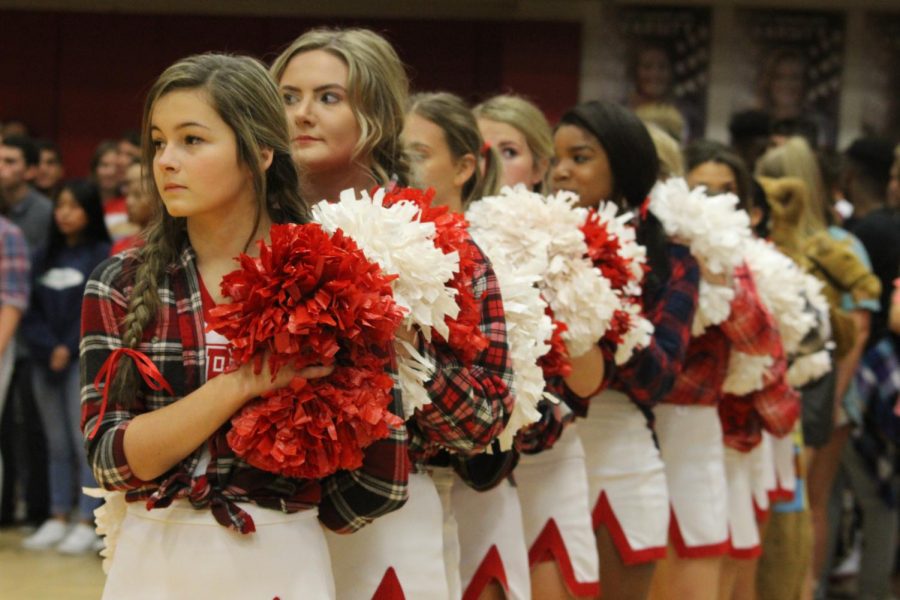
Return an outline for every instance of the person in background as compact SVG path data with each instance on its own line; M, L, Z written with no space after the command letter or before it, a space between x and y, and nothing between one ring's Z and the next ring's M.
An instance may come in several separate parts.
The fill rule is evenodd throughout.
M771 133L772 129L771 118L766 112L758 110L747 110L733 114L729 122L730 145L743 160L749 171L753 173L757 161L765 152L771 144Z
M113 241L136 234L137 230L136 226L128 222L127 211L124 197L122 193L123 174L120 167L118 146L117 142L107 140L100 143L96 149L90 163L91 178L100 190L106 227Z
M121 136L117 142L117 163L120 177L123 181L125 177L125 172L134 162L139 162L141 157L140 142L140 133L133 130L127 130Z
M14 224L4 217L0 215L0 415L3 411L16 358L15 347L15 337L22 315L27 307L30 293L30 258L27 244L22 233ZM0 460L0 498L4 488L4 467ZM3 192L0 188L0 202L3 198Z
M58 144L48 140L38 140L34 142L39 152L39 160L33 181L35 188L50 199L55 199L65 172Z
M486 143L499 153L502 163L501 185L512 186L520 183L539 193L544 193L547 187L546 180L553 152L552 139L549 125L543 114L537 106L525 99L514 95L498 95L478 105L472 110L477 119L479 129Z
M8 523L23 519L29 523L38 525L46 520L49 509L49 494L46 473L47 456L43 432L33 396L27 345L22 338L20 330L17 338L15 367L2 422L0 437L2 441L7 483L2 496L2 521ZM21 230L28 246L30 257L45 248L52 217L52 201L34 188L32 184L39 161L39 153L30 139L16 135L8 135L0 145L0 186L3 196L3 211L7 218ZM25 507L25 514L17 512L20 505ZM14 494L18 488L22 496Z
M140 230L134 235L125 237L115 242L112 247L110 254L116 254L142 243L142 236L151 222L156 210L151 197L146 193L142 175L142 167L139 161L133 163L126 169L123 190L125 194L126 206L129 222L137 226Z
M36 402L43 423L49 455L48 474L51 496L51 518L21 543L28 550L46 550L54 547L63 554L80 554L93 549L97 540L93 527L93 511L100 502L81 493L81 486L96 487L96 483L86 460L80 429L80 385L79 352L82 295L89 275L108 255L110 245L109 236L104 223L99 191L94 183L83 181L74 181L63 186L55 203L47 249L35 257L32 302L22 324L23 336L28 344L32 360L32 379ZM70 514L77 505L77 522L70 524Z
M890 177L888 185L887 198L887 206L894 209L900 209L900 143L894 148L894 161L890 171Z

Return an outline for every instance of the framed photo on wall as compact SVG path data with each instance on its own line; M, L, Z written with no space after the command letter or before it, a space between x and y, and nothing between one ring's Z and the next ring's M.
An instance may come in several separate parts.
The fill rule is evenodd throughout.
M683 143L703 136L706 122L706 104L709 70L711 14L710 7L658 7L626 5L613 5L608 8L603 30L603 98L625 104L635 110L644 120L656 123Z
M823 11L809 12L788 12L768 10L737 9L734 36L732 42L736 87L734 91L734 110L758 109L767 112L772 117L774 133L783 135L802 134L815 146L833 147L836 141L843 62L845 31L844 13Z

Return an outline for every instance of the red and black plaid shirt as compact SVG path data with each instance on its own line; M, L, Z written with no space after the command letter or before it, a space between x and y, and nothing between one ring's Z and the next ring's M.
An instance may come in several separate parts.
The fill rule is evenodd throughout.
M800 394L788 384L786 379L787 365L779 337L778 352L774 356L775 362L766 375L764 388L744 396L725 394L717 407L722 426L725 445L741 452L748 452L760 443L763 429L780 438L792 432L801 409Z
M499 285L487 257L478 248L478 258L473 277L474 296L481 306L481 321L479 327L490 343L469 366L461 363L450 348L441 343L420 341L419 351L436 365L435 374L425 385L431 402L418 410L407 423L411 461L417 468L442 450L461 455L470 455L483 451L500 433L507 423L513 407L512 384L513 374L507 339L505 317Z
M704 334L691 340L682 371L676 380L670 394L664 398L664 402L674 404L716 406L723 394L721 390L726 376L731 349L747 354L759 356L765 355L776 356L780 345L780 340L774 320L759 298L750 272L745 264L735 269L734 278L735 296L728 319L720 325L709 328Z
M124 435L134 416L170 405L205 383L205 340L201 294L193 249L187 247L161 278L157 286L161 304L156 319L145 331L139 350L152 360L175 393L156 392L141 383L131 408L125 408L119 398L111 397L96 437L88 439L99 417L102 394L93 387L93 380L111 352L122 347L121 323L126 313L138 250L132 250L108 259L95 270L87 284L83 301L81 353L82 423L90 466L99 484L109 490L125 491L127 502L146 501L148 506L164 507L179 498L186 498L197 508L209 507L220 524L244 532L253 530L251 519L237 504L244 501L288 513L319 506L319 519L330 529L346 533L360 528L376 517L401 507L406 500L409 467L406 429L393 428L390 437L367 447L363 467L354 472L342 471L318 481L287 478L253 468L234 455L224 438L231 424L226 423L208 442L212 457L204 475L192 476L201 457L201 448L153 481L142 481L132 473L124 453ZM396 390L392 411L403 414L399 394Z

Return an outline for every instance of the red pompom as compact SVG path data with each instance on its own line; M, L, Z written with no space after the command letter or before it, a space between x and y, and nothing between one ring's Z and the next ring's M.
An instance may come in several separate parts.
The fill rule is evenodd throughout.
M473 285L474 273L477 266L483 259L481 254L468 232L469 225L463 214L451 213L448 206L433 206L434 189L424 191L414 188L396 187L386 193L383 202L386 207L401 201L411 201L419 207L422 222L434 222L436 230L435 244L446 254L456 251L459 256L459 270L448 284L457 291L456 301L459 307L459 313L455 319L447 318L445 322L449 329L449 340L443 340L464 364L471 364L483 350L487 349L489 342L479 326L482 318L479 304L475 297ZM435 332L440 340L440 335Z
M548 305L545 311L551 318L553 325L553 331L549 341L550 349L547 353L538 360L538 364L542 369L546 380L555 377L566 377L570 375L572 370L571 362L568 351L562 336L568 327L562 322L555 319L552 309Z
M390 286L393 276L385 275L376 263L369 262L357 245L340 231L330 236L315 224L272 226L270 246L261 241L258 260L243 254L239 257L241 268L223 277L221 292L233 302L211 309L208 327L230 339L233 359L237 365L253 362L256 373L261 372L263 355L268 351L270 372L277 373L284 365L299 369L312 365L335 365L335 371L327 378L308 380L296 377L289 388L275 390L245 405L234 417L227 439L234 452L254 467L292 477L320 479L338 470L359 468L364 447L389 435L389 428L403 422L387 411L392 399L393 380L387 373L395 332L403 317L403 311L394 301Z

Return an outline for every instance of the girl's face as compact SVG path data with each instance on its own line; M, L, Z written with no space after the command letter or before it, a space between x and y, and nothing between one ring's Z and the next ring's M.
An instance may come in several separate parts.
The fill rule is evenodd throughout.
M154 149L153 174L158 191L169 214L174 217L221 216L228 211L255 207L256 201L250 168L239 159L235 134L210 104L205 93L198 90L177 90L169 93L156 100L151 113L150 135Z
M665 98L668 92L672 77L672 72L669 59L664 51L658 48L646 48L639 55L636 67L636 86L640 94L647 98L656 100Z
M551 184L555 191L563 190L577 193L580 199L579 206L588 207L596 207L602 200L612 200L614 182L608 157L604 149L593 135L575 125L563 124L557 128L554 137L555 155L551 169Z
M143 192L141 177L141 164L133 163L126 169L125 184L126 205L129 221L142 226L146 225L151 219L153 212L153 204L151 198Z
M54 207L54 219L57 227L64 237L69 238L78 238L88 225L88 217L85 210L75 198L69 189L63 189L60 193Z
M290 60L279 82L291 133L293 159L299 167L313 173L347 168L354 159L354 151L360 136L360 129L348 99L348 88L349 68L341 59L322 49L299 53Z
M433 122L415 113L408 113L401 136L401 140L411 162L413 183L418 186L435 188L435 205L449 205L453 211L460 211L462 207L461 195L464 184L474 174L475 159L470 153L458 160L453 157L447 142L443 129Z
M104 195L118 194L118 188L121 183L118 158L118 153L114 150L109 150L101 156L94 173L96 178L97 184Z
M478 125L484 140L497 150L501 157L502 163L502 185L514 186L521 183L530 188L540 183L547 169L547 164L538 164L528 145L523 133L516 128L509 124L488 119L478 119Z
M734 173L728 165L711 161L707 161L697 166L687 174L686 180L690 188L694 188L701 185L706 187L708 195L715 195L727 193L738 194L737 183Z

